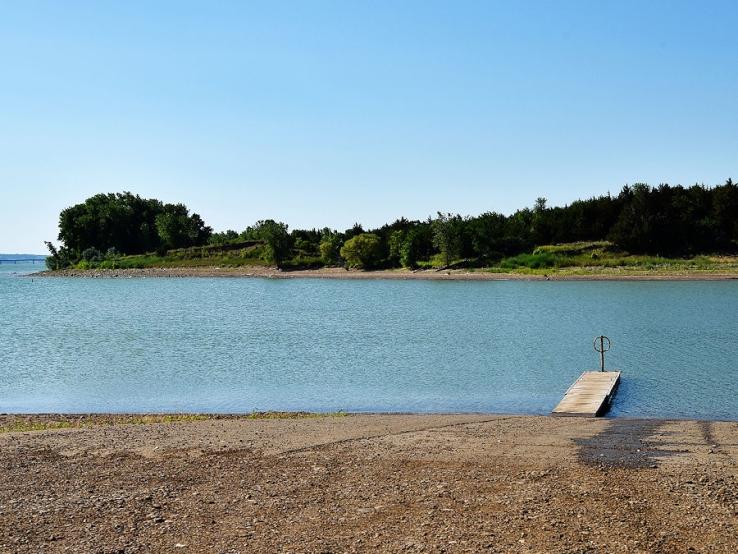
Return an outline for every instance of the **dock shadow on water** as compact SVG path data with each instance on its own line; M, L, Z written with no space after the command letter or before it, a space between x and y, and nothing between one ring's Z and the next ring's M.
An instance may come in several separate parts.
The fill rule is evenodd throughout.
M580 462L589 465L629 468L656 468L659 460L665 457L680 454L681 450L664 448L668 443L656 439L669 434L665 429L666 422L658 420L634 419L609 419L604 429L590 438L573 439L578 448L577 454Z

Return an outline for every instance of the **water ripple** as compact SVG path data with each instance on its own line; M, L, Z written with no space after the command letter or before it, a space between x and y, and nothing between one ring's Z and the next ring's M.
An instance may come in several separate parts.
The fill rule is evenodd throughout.
M738 373L734 366L738 351L738 282L435 282L225 279L140 279L103 280L0 278L2 362L0 366L0 411L218 411L285 410L549 412L582 369L597 369L598 358L591 348L592 336L603 333L614 339L607 366L625 371L612 411L613 415L738 419Z

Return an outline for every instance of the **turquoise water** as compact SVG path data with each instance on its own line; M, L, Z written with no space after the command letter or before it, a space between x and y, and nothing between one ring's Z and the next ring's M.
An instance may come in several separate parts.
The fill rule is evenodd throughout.
M738 282L471 282L226 279L46 279L12 276L3 267L0 271L1 318L0 412L177 411L247 412L252 410L449 411L548 413L583 369L597 369L599 361L591 346L593 336L603 333L614 340L606 364L625 373L611 413L618 416L683 417L738 419Z

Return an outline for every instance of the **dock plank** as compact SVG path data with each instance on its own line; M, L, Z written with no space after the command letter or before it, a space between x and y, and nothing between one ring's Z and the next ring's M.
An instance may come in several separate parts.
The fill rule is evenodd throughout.
M569 388L560 402L553 411L553 415L563 415L593 417L600 415L606 412L618 386L621 375L620 371L585 371L580 376Z

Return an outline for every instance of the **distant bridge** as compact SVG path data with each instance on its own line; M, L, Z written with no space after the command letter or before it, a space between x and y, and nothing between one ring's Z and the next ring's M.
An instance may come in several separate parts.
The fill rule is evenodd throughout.
M28 259L0 259L0 264L7 263L17 264L18 263L44 263L46 258L30 258Z

